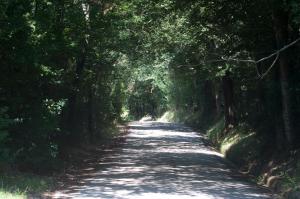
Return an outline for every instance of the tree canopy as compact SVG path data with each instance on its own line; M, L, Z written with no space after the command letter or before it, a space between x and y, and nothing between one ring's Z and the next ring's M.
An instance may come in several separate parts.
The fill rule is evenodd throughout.
M299 133L300 99L300 60L299 47L300 4L298 0L174 0L35 0L1 0L0 8L0 161L16 162L20 169L32 168L36 170L51 168L66 147L95 142L102 139L107 130L123 119L137 119L146 115L158 117L168 110L173 110L179 119L198 127L206 127L223 117L225 122L225 133L235 126L245 123L260 131L260 135L276 145L277 150L288 150L298 148L300 139Z

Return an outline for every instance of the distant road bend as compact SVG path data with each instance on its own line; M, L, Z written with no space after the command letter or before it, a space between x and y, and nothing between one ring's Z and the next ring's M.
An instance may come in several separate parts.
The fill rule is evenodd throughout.
M230 168L220 154L210 149L204 145L203 138L201 134L194 132L189 128L171 123L149 122L135 122L130 124L130 132L124 145L106 156L99 162L97 168L87 175L80 177L80 184L69 186L63 191L58 192L54 194L54 198L98 199L269 199L274 198L269 191L263 188L249 182L240 176L234 169Z

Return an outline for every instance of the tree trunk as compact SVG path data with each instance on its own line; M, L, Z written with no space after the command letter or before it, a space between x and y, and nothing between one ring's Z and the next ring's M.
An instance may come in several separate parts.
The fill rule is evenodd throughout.
M94 125L93 108L93 90L91 87L89 90L87 107L88 115L88 125L89 141L91 143L93 143L95 138L94 133ZM92 88L92 85L91 86Z
M214 86L215 84L214 92L215 90L215 100L216 106L215 104L216 108L216 118L219 118L221 114L221 94L220 87L220 83L219 81L215 81Z
M212 119L216 118L217 107L216 106L216 99L214 95L214 89L213 82L210 80L206 80L204 84L204 101L203 116L207 118Z
M290 89L289 82L289 70L290 68L287 50L280 53L279 61L280 77L281 90L282 108L282 115L284 126L284 131L288 145L288 148L292 148L294 144L294 139L292 123L291 114L291 95L289 89ZM273 16L274 22L274 26L276 41L278 49L279 49L286 45L288 42L289 35L288 30L288 22L289 16L288 18L289 13L281 9L274 11Z
M79 91L80 83L85 63L86 56L84 51L77 60L76 69L75 68L76 74L75 72L76 77L72 83L73 88L68 98L67 115L67 130L69 133L66 139L72 144L76 143L77 141L81 139L79 135L78 134L79 125L78 127L77 115L78 117L77 110L77 95Z
M223 88L224 102L224 109L225 123L225 127L226 129L231 128L235 125L236 122L234 106L234 97L233 82L230 76L230 73L227 71L225 75L222 79Z

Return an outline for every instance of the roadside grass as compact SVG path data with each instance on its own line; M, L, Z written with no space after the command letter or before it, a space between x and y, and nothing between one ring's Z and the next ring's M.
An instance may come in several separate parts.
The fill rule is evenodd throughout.
M175 120L175 112L173 111L168 111L164 113L158 120L160 122L174 122Z
M221 153L225 155L226 159L227 158L236 164L240 166L246 165L252 162L261 158L260 155L262 151L263 144L262 143L257 136L255 132L250 131L246 134L241 133L237 133L238 131L234 132L223 140L221 144L220 149Z
M188 111L183 109L178 109L176 110L171 110L167 111L159 118L158 119L159 122L169 122L182 123L194 128L198 128L200 125L200 121L202 120L199 120L200 116L200 113L198 112L192 113L187 114Z
M283 175L283 185L282 185L284 190L289 190L300 191L300 160L296 160L298 161L297 164L292 173L288 174L290 173L285 172Z
M14 192L16 193L11 193L1 190L0 191L0 198L7 199L25 199L26 197L26 195L22 193L18 193Z
M246 124L242 123L236 126L225 133L224 130L224 119L221 119L209 128L206 132L208 137L215 147L229 160L237 166L243 172L249 174L255 178L249 178L253 182L268 186L273 190L278 193L284 198L294 198L293 194L299 194L300 190L300 150L291 158L282 162L274 156L273 159L267 159L273 157L267 157L268 152L265 152L265 148L268 141L264 138L259 136L259 134ZM276 180L272 180L275 176L280 176Z
M194 126L195 122L193 119L195 117L195 113L191 114L186 114L187 111L183 109L179 109L175 110L170 110L164 113L163 116L158 120L164 122L169 122L182 123L186 124L190 126Z
M49 190L53 187L54 184L53 179L46 177L37 176L32 174L28 174L19 173L15 174L0 174L0 198L7 199L23 199L28 198L25 196L29 193L41 193L45 192Z
M224 119L220 119L220 120L210 127L207 131L208 138L212 141L213 145L217 147L224 156L231 161L239 166L245 165L250 162L259 159L261 154L260 154L262 150L263 144L262 140L258 137L256 132L251 129L250 127L245 124L240 124L224 134L224 127L225 129Z
M222 136L224 128L225 128L225 124L224 119L221 119L218 121L208 129L206 133L208 137L213 144L218 147L220 147L220 144L222 140Z

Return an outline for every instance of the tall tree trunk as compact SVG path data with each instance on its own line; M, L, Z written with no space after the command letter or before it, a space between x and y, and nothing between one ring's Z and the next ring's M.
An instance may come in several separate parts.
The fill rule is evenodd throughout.
M266 114L265 107L266 102L265 98L265 94L264 85L262 80L259 80L256 85L256 96L258 100L256 105L257 109L258 115L261 116L265 114ZM262 74L262 63L258 63L256 67L257 67L257 72L260 74ZM258 59L257 57L256 59Z
M225 128L227 129L232 127L235 125L236 121L235 109L234 104L234 94L233 85L233 81L230 76L230 72L227 71L225 75L222 79L223 88L224 102L224 108L225 124Z
M207 118L212 119L216 118L217 107L216 106L216 99L214 95L215 94L213 82L210 80L206 80L204 84L204 101L203 116L205 117L210 116Z
M281 90L282 106L282 115L284 126L284 131L288 145L288 148L292 148L294 144L294 137L292 124L291 113L291 95L289 89L290 89L289 82L289 72L290 68L287 50L280 53L279 61L280 77ZM274 25L275 35L278 49L282 48L282 47L288 43L289 34L288 31L288 27L289 13L283 9L279 9L273 12Z
M85 52L82 52L82 53L77 60L75 71L75 78L72 83L73 88L68 98L67 115L67 129L69 133L66 139L72 144L76 143L80 138L78 134L78 124L79 124L77 120L78 115L77 112L77 101L80 84L85 63L86 57L86 56Z
M89 90L87 107L88 115L88 127L89 139L90 143L93 143L95 138L94 133L94 125L93 108L93 93L92 84L91 87Z
M214 84L215 88L214 89L215 93L216 113L216 118L219 118L221 114L221 96L220 83L219 81L215 81Z

